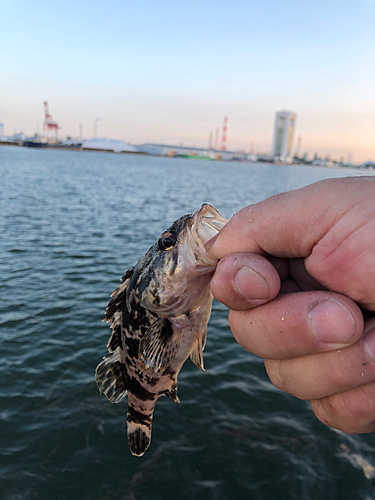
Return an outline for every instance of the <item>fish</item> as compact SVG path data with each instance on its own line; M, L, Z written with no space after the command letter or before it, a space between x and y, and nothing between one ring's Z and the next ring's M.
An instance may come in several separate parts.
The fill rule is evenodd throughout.
M213 298L210 289L210 283L218 262L205 251L205 244L220 231L227 221L211 204L203 204L201 208L176 220L159 238L139 260L137 264L125 273L118 288L113 292L103 321L109 322L112 334L107 345L108 352L96 368L96 380L99 390L113 403L118 403L128 396L127 425L128 444L132 455L142 456L150 445L153 415L156 402L162 396L167 396L179 404L177 376L188 357L204 373L203 351L206 342L207 326L210 317Z

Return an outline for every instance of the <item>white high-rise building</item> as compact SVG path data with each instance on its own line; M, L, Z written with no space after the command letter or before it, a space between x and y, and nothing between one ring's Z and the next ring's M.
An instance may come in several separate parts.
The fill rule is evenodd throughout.
M4 136L4 124L2 123L0 123L0 137Z
M275 120L273 141L272 152L273 156L279 157L282 159L286 159L292 157L292 148L293 138L295 130L296 118L297 115L293 112L283 110L275 113Z

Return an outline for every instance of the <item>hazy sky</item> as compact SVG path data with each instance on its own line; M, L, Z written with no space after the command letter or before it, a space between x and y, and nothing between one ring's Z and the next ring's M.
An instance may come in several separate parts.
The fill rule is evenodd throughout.
M43 128L43 101L48 100L52 117L61 125L60 136L78 135L82 123L84 137L92 137L96 118L98 137L122 139L133 143L152 142L203 146L208 144L209 133L222 126L223 116L228 115L227 149L241 149L268 152L271 146L275 110L288 109L297 113L297 137L302 136L301 152L329 154L335 157L351 155L356 162L375 158L375 0L234 0L230 1L166 0L48 1L0 0L0 122L4 123L6 135L21 131L30 135Z

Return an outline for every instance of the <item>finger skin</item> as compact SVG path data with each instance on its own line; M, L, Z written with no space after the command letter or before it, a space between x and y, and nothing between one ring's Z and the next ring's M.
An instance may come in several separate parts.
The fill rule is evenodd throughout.
M272 264L265 258L259 255L243 253L237 253L226 257L221 260L218 265L214 276L211 282L211 290L216 299L223 303L229 308L235 310L246 310L260 305L276 297L280 289L280 279L279 275ZM236 278L241 269L246 269L245 279L245 283L242 279L242 285L245 286L246 296L238 288L236 284Z
M289 269L290 275L294 282L297 283L301 290L325 290L325 287L320 283L312 278L308 273L306 269L304 259L294 259L289 261Z
M265 360L265 364L268 375L276 387L301 399L309 399L313 410L319 420L325 424L351 434L373 432L375 428L375 361L374 352L370 353L365 344L368 338L373 345L375 337L375 318L371 318L366 321L363 336L353 345L344 349L287 360Z
M234 215L214 240L206 245L208 252L219 260L232 253L247 252L292 259L303 258L307 272L314 279L330 290L345 294L368 309L375 310L375 280L369 276L369 270L373 269L375 264L374 250L375 244L375 177L363 177L325 180L297 190L277 195L254 205L245 208Z
M375 381L375 364L368 359L363 347L363 338L353 345L343 349L285 360L265 360L266 370L271 381L276 387L301 399L306 400L319 399L333 395L337 393L351 390L361 385Z
M348 434L358 434L374 432L375 426L375 382L360 386L353 390L333 395L326 398L310 401L312 409L318 419L326 425L340 430Z
M229 323L233 334L238 343L251 352L258 356L268 359L286 359L333 350L353 344L359 339L363 331L363 318L360 308L347 297L331 292L318 291L314 292L303 292L281 295L272 301L250 310L244 311L229 311ZM325 343L318 339L310 324L309 318L313 307L330 299L343 305L350 311L352 318L348 316L342 317L327 316L327 324L324 326L324 318L319 324L329 332L331 328L334 340L337 334L338 341ZM348 336L344 342L339 340L344 331Z
M281 258L304 258L309 255L314 247L329 231L336 224L355 206L353 214L357 214L362 222L374 214L367 208L372 205L375 188L375 177L366 176L353 178L327 179L296 190L278 194L258 203L244 208L234 215L215 238L214 243L206 244L206 248L215 258L220 259L229 254L239 252L267 253ZM354 224L350 224L349 233ZM363 204L365 208L361 210Z

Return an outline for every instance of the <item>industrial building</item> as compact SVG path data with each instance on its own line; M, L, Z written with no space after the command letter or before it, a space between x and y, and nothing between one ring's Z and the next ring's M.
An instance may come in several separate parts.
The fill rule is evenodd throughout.
M148 143L135 146L139 153L140 152L147 154L158 156L179 157L213 160L222 160L226 161L237 160L247 160L248 155L241 152L235 152L224 150L220 150L190 147L155 144Z
M283 110L275 113L275 119L272 152L273 156L283 161L289 161L292 157L292 149L297 115L293 112Z

